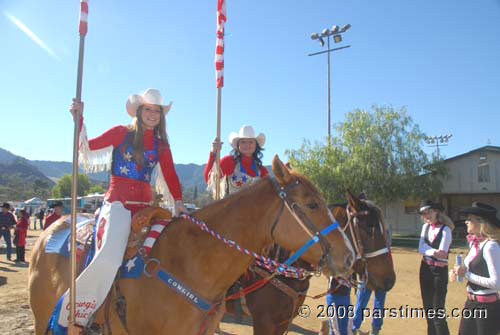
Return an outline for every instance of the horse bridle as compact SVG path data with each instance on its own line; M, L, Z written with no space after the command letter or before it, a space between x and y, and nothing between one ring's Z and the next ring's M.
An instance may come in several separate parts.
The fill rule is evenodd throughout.
M283 211L285 205L305 232L311 237L311 239L301 250L299 255L299 251L286 262L293 263L293 260L297 258L308 248L317 242L319 242L323 252L318 265L318 272L326 263L327 265L330 258L330 250L332 249L331 245L325 237L329 233L339 228L338 222L334 222L326 228L321 231L317 228L300 208L300 207L289 195L290 190L291 190L300 184L300 182L297 178L292 182L284 186L280 185L275 178L269 178L273 186L279 197L283 201L277 216L271 228L271 237L274 242L274 231L282 215Z
M360 216L366 216L370 214L368 210L365 210L357 212L348 204L346 208L347 216L348 218L346 226L341 229L345 232L348 228L352 239L352 243L355 249L356 253L356 257L355 261L359 260L363 261L364 265L364 271L362 280L365 281L368 279L368 268L367 259L376 257L384 254L389 252L389 248L387 246L383 248L370 252L365 252L363 244L360 236L359 219ZM379 225L382 236L385 234L385 230L381 221L379 217L378 220Z

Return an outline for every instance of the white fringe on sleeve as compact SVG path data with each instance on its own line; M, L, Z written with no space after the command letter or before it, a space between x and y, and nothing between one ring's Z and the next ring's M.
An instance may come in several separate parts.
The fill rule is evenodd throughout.
M113 145L97 150L90 150L88 140L85 124L83 124L80 134L79 139L79 164L85 172L98 172L108 170L111 168L111 162L113 149Z
M160 164L158 163L153 171L151 180L154 181L154 185L155 191L159 194L163 195L163 203L167 209L171 210L173 214L175 211L175 201L172 195L164 178L162 173Z
M210 171L208 180L207 185L207 190L214 200L216 197L216 177L215 162L214 165ZM226 191L227 187L226 182L226 178L222 176L220 176L219 185L220 183L220 197L221 199L225 197L226 195Z

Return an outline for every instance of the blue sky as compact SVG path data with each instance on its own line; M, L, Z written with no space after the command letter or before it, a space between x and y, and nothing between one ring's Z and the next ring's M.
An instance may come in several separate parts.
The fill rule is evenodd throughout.
M222 137L225 142L223 154L229 152L228 135L247 123L267 136L264 164L269 164L275 153L283 157L286 149L299 147L304 139L324 142L327 131L326 55L308 57L307 53L325 50L315 41L310 40L310 34L332 26L350 23L353 27L343 35L344 43L352 47L332 54L332 122L343 121L345 113L355 108L369 109L372 104L406 106L414 119L428 135L453 134L450 145L441 150L448 158L487 144L500 145L500 0L458 1L408 1L386 0L370 1L228 0L227 9L225 68L225 86L222 91ZM216 131L216 96L214 64L216 1L133 1L89 0L89 30L86 40L83 89L86 124L91 138L113 126L131 122L124 106L127 96L151 87L160 89L165 100L173 100L173 107L166 120L175 163L205 163ZM30 159L71 161L73 124L67 108L75 94L78 50L78 32L79 0L0 0L0 114L0 147ZM30 36L19 27L22 23L37 36Z

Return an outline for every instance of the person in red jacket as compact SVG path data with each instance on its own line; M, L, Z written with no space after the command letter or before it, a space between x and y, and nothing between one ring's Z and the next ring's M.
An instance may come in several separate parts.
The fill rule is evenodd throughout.
M181 187L174 165L166 130L166 116L172 105L164 105L159 90L149 89L142 94L129 96L126 103L126 111L133 119L130 126L116 126L95 138L88 141L83 120L83 103L74 100L70 108L74 118L79 110L82 116L80 120L81 129L79 143L79 160L85 171L98 171L111 168L110 184L96 222L95 256L89 266L81 273L76 282L76 314L82 316L75 319L78 326L85 327L94 313L103 302L122 262L130 232L131 216L141 209L151 206L153 202L152 182L156 183L157 189L174 209L174 214L188 213L183 203ZM55 334L63 334L67 331L68 321L69 296L67 291L59 301L51 317L50 328Z
M50 206L53 210L54 211L45 218L45 223L43 226L43 230L45 230L52 224L56 221L61 218L63 210L63 204L61 201L57 201Z
M229 141L233 149L229 155L224 157L220 160L221 192L222 197L226 196L265 177L269 176L269 172L262 164L261 160L263 156L262 152L265 141L265 135L261 132L257 137L252 126L245 125L240 128L239 134L234 132L229 135ZM217 152L221 149L221 142L216 138L213 143L209 159L204 172L204 176L210 190L215 194L215 182L213 166Z
M15 262L17 263L21 262L25 262L25 249L27 232L29 227L29 217L27 212L24 209L19 211L19 218L16 224L16 233L15 231L16 236L15 240L16 250L16 258Z

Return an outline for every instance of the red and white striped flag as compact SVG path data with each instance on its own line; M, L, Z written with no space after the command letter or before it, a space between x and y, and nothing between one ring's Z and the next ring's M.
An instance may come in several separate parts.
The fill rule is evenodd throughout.
M217 35L215 56L216 76L216 85L218 89L224 86L224 26L226 22L226 0L218 0L217 15Z
M80 3L80 12L79 31L80 35L85 36L87 33L88 24L87 26L88 15L88 0L81 0Z

